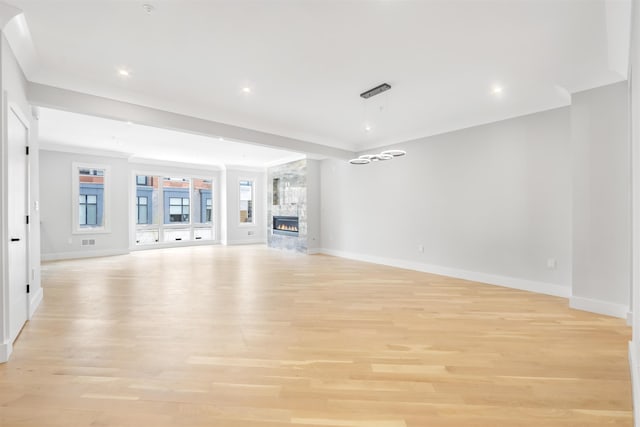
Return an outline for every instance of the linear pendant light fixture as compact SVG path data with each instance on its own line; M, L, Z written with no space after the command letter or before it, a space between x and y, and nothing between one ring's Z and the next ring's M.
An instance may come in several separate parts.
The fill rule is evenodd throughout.
M349 164L360 165L365 165L374 162L390 160L396 157L404 156L406 152L402 150L387 150L377 154L368 154L362 155L357 158L349 160ZM368 99L392 88L388 83L383 83L360 94L363 99ZM369 132L371 129L370 125L366 125L365 131Z
M391 89L391 87L388 83L384 83L379 85L360 94L360 97L367 99L374 96Z
M360 165L364 165L373 162L383 161L390 160L394 158L406 155L406 152L402 150L387 150L377 154L368 154L362 155L357 158L349 160L349 164Z
M369 133L373 130L370 122L373 118L367 114L367 104L371 102L369 99L375 96L387 91L391 89L391 85L387 83L383 83L379 85L363 92L359 95L363 100L364 120L365 118L364 132ZM384 104L386 101L387 96L381 104L377 105L377 112L382 113L384 109Z

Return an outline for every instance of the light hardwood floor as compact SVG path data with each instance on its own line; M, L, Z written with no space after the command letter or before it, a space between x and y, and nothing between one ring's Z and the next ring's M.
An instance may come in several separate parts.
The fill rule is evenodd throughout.
M46 263L43 267L44 302L33 320L27 324L19 338L10 362L0 366L0 427L92 426L135 427L189 426L250 427L298 426L302 427L575 426L632 425L632 403L627 351L630 330L622 320L569 309L565 299L320 255L305 256L254 246L232 247L199 247L138 252L125 256Z

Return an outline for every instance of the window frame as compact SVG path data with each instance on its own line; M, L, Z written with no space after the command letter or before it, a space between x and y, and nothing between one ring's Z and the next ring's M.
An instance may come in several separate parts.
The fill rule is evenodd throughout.
M71 235L86 234L100 234L111 233L111 178L111 169L110 165L79 162L72 162L71 169L71 183L72 189L71 208L72 212L71 219ZM79 221L80 174L80 169L98 169L103 171L103 190L102 213L102 225L98 227L81 227Z

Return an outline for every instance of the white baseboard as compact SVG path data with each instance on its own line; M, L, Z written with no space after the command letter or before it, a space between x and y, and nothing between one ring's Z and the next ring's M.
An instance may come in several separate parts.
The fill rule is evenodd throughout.
M276 251L280 251L290 253L300 254L305 255L309 255L321 253L316 249L300 248L290 248L284 247L270 246L268 242L267 242L266 246L270 249Z
M247 239L243 240L228 240L223 244L228 245L242 245L261 244L267 244L266 239L257 240L255 239Z
M4 363L8 361L13 349L12 344L11 342L7 342L0 344L0 363Z
M629 306L625 305L586 298L583 297L571 296L569 305L572 308L615 317L626 319L629 311Z
M630 341L628 346L629 352L629 361L631 377L634 423L634 427L640 427L640 382L637 348L633 341Z
M41 303L43 298L43 289L40 287L38 287L37 291L29 294L29 309L28 318L30 321Z
M570 295L570 288L566 286L511 277L484 273L434 265L410 261L373 256L324 248L319 250L322 253L329 255L400 268L457 278L495 285L550 295L568 298Z
M192 240L190 241L164 242L160 242L151 244L141 245L134 245L128 249L132 252L150 250L169 248L174 248L196 246L211 246L220 244L220 240Z
M41 261L47 261L69 259L87 258L123 255L129 254L129 250L97 250L95 251L83 251L65 252L57 253L41 254Z

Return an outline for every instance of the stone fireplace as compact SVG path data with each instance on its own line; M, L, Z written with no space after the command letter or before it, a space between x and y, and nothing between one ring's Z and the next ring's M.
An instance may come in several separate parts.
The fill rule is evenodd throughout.
M272 167L268 171L267 192L268 214L268 231L267 238L269 247L308 253L317 247L319 224L319 210L317 189L319 185L319 162L307 159L297 161Z

